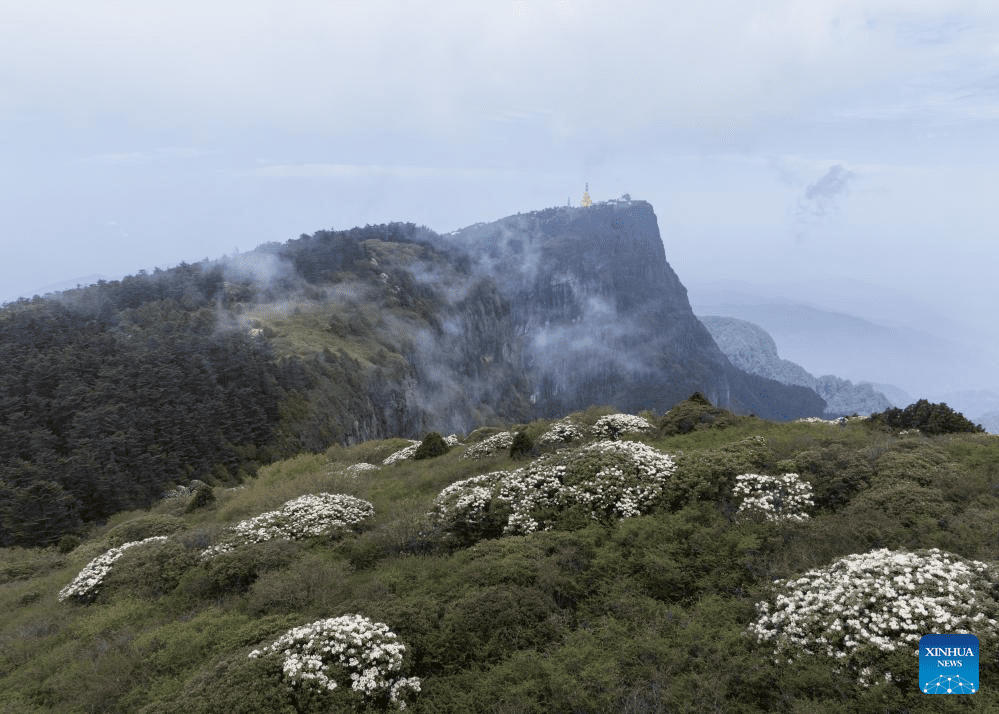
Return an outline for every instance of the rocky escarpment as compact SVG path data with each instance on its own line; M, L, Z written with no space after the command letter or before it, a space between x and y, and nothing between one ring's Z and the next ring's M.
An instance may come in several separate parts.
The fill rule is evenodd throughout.
M639 200L578 208L554 208L509 217L442 235L410 225L394 224L304 236L277 248L278 267L267 270L271 287L255 288L259 279L239 281L235 268L226 270L242 326L250 329L258 322L273 329L269 341L280 356L292 353L305 366L302 386L286 400L279 436L284 449L323 449L331 443L349 443L388 436L420 437L428 431L467 432L481 425L556 416L593 405L609 404L629 413L649 409L659 414L698 391L718 406L775 420L822 415L826 404L814 391L749 374L733 366L691 311L684 286L668 263L653 207ZM280 321L267 317L275 304L284 309ZM248 273L252 259L242 258L243 273Z
M827 401L825 417L834 417L853 414L867 415L890 408L892 404L888 398L868 383L857 384L831 375L816 377L799 365L779 357L776 342L764 329L750 322L729 317L703 316L699 319L706 327L719 347L734 365L750 373L778 381L785 384L806 386L819 394Z
M553 208L472 226L441 237L441 245L471 257L470 275L491 280L508 309L514 333L504 340L517 348L506 356L516 361L528 384L534 413L539 416L557 415L593 404L611 404L625 411L653 410L661 413L698 390L720 406L773 419L788 419L823 413L826 404L812 391L749 374L733 366L691 311L686 290L668 263L653 207L645 201L616 201L583 208Z

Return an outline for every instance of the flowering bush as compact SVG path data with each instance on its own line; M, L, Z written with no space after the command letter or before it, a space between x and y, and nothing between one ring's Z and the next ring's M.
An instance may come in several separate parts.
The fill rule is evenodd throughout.
M374 515L374 507L368 502L348 495L321 493L312 495L306 495L290 500L279 509L240 522L231 528L229 533L221 542L202 552L202 558L230 551L241 544L262 542L274 539L296 540L343 531Z
M809 571L800 577L776 583L775 604L759 603L757 620L749 629L760 641L773 643L776 656L790 662L802 654L829 656L839 661L857 676L861 686L871 686L880 659L892 652L916 651L923 633L974 633L981 639L999 636L999 606L993 597L988 566L933 549L910 552L881 549L864 554L847 556L824 568ZM891 672L879 672L877 678L896 679Z
M167 536L155 536L139 541L127 542L117 547L113 547L87 564L69 585L60 590L58 597L60 602L70 598L85 602L91 600L97 593L100 585L111 570L112 564L122 556L126 550L132 547L167 540Z
M421 442L420 441L410 440L410 445L392 454L383 460L383 465L389 465L408 459L412 459L416 452Z
M476 459L485 457L501 451L509 449L513 441L513 432L505 431L484 439L482 442L469 446L462 455L462 458L469 458Z
M368 618L355 614L322 620L290 630L269 646L251 652L248 657L255 658L276 654L282 654L284 676L292 685L311 687L333 691L349 681L351 689L362 694L367 699L387 698L388 702L400 709L406 708L405 695L420 692L421 682L416 676L409 678L398 676L402 668L405 647L386 624L373 622Z
M444 489L438 496L431 516L450 531L472 530L487 523L487 514L503 513L506 521L502 531L506 534L527 533L550 526L549 519L574 506L583 506L592 518L625 518L646 512L661 499L664 483L676 468L671 457L647 445L633 442L602 441L540 458L526 467L509 472L499 471L457 482Z
M593 436L605 438L617 438L620 434L649 432L654 429L653 425L640 416L618 413L604 416L597 420L592 429Z
M794 423L811 423L818 424L841 425L846 423L846 418L840 418L832 420L828 420L817 417L806 417L797 419Z
M744 516L763 515L767 520L776 521L786 520L803 521L810 517L803 509L813 506L811 483L801 480L797 473L787 473L780 477L754 474L737 475L733 494L742 501L737 513Z
M344 474L355 477L361 473L368 471L377 470L380 468L373 464L363 462L347 466L343 471Z
M537 443L540 445L567 443L583 438L584 434L581 428L568 419L563 419L551 425L548 431L547 431L539 437Z

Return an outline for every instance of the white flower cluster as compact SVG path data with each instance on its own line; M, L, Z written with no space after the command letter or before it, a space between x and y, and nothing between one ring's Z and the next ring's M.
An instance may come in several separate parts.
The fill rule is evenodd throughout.
M616 438L619 434L632 433L641 433L650 431L654 429L653 425L643 418L639 416L620 413L616 413L599 418L592 428L592 432L594 436L605 438Z
M583 430L569 419L563 419L551 425L548 431L547 431L539 437L537 443L540 445L546 445L572 442L584 437Z
M772 521L790 520L797 521L805 521L810 516L803 510L814 505L811 484L801 480L797 473L785 473L782 477L754 474L737 475L733 495L742 499L738 514L751 516L759 514Z
M457 482L444 489L435 500L435 509L430 515L449 529L458 524L476 526L492 501L509 507L510 512L504 534L530 533L544 526L531 515L541 509L562 510L580 504L589 508L592 517L608 516L622 518L640 515L650 509L661 497L666 479L675 471L676 466L671 457L647 445L635 442L619 442L606 440L546 456L525 467L511 472L499 471Z
M415 454L421 442L412 440L410 440L410 445L392 454L383 460L383 465L390 465L407 459L411 459Z
M476 459L488 456L505 449L509 449L513 441L513 432L505 431L484 439L482 442L469 446L462 455L462 458L469 458Z
M360 473L380 469L376 465L364 462L351 465L342 470L344 474L355 477Z
M504 480L511 477L511 472L498 471L455 482L443 489L435 499L435 510L428 515L435 519L453 523L460 519L464 523L472 527L480 525L487 508L492 500L498 496L500 486Z
M991 577L986 564L965 559L934 549L910 552L881 549L864 554L845 556L828 567L809 571L802 576L775 583L775 603L763 602L758 605L758 618L748 629L761 641L773 643L776 656L789 662L802 653L832 657L856 673L861 684L869 687L880 654L898 651L916 651L923 633L972 633L982 638L999 636L999 623L993 618L999 614L999 606L991 595Z
M795 423L811 423L820 424L839 425L845 423L845 419L843 418L832 420L828 420L817 417L806 417L795 420Z
M62 601L72 598L83 601L90 599L97 594L97 590L103 580L111 570L112 564L122 556L126 550L132 547L167 540L167 536L157 536L138 541L128 542L107 551L91 561L80 572L69 585L60 590L57 600Z
M332 691L345 682L336 682L332 673L339 670L350 677L350 688L368 697L388 696L390 702L400 709L406 708L405 695L420 692L421 682L417 677L397 677L402 668L405 647L386 624L373 622L364 616L354 614L322 620L290 630L269 646L251 652L248 657L255 658L274 653L283 655L283 670L285 677L293 683Z
M374 515L374 509L371 503L349 495L321 493L300 496L287 502L280 508L240 522L231 528L229 533L222 541L201 553L203 558L227 552L242 544L256 543L277 539L297 540L345 530Z

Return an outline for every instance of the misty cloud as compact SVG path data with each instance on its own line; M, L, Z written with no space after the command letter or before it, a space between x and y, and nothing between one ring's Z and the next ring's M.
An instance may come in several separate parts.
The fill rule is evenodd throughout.
M806 188L803 199L799 201L799 211L818 217L824 216L835 209L839 197L846 192L848 183L855 177L854 173L845 169L840 165L834 165L822 177Z
M295 279L295 271L292 265L278 256L270 253L255 251L225 258L224 267L226 276L231 282L250 281L259 289L266 289L274 286L277 281Z
M838 210L843 197L847 194L849 185L857 175L853 172L844 168L838 164L832 166L818 179L807 186L798 200L795 210L796 237L801 240L808 229L824 221Z

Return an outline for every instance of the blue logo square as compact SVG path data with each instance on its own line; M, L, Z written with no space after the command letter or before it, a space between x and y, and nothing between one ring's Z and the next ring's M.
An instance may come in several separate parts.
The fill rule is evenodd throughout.
M921 692L929 694L965 694L978 692L979 686L979 639L973 634L927 634L920 639L919 650L919 685Z

